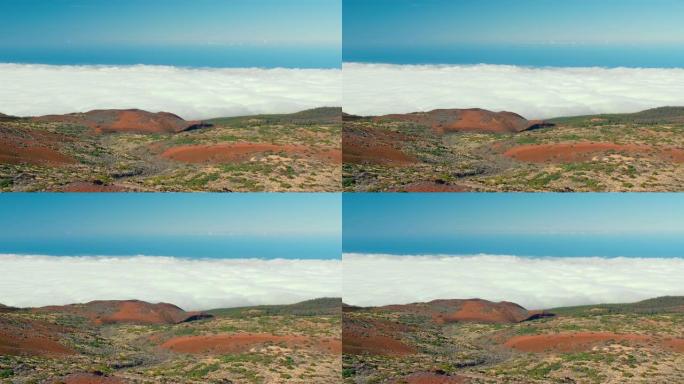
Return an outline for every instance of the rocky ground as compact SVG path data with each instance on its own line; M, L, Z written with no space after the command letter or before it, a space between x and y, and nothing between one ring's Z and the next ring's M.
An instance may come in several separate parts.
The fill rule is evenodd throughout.
M215 119L204 121L186 121L175 115L134 110L107 110L76 114L27 118L0 116L0 191L282 191L339 191L341 176L341 108L319 108L288 115L264 115Z
M0 382L7 383L260 383L338 383L341 376L341 350L340 299L317 299L288 306L270 306L213 310L204 312L187 312L169 304L153 304L136 301L105 301L70 306L27 309L0 308Z
M439 110L434 113L362 117L345 115L343 134L343 186L345 191L414 191L418 192L483 191L684 191L684 108L666 107L633 114L585 116L553 119L546 121L527 121L515 114L500 114L479 110Z
M376 308L345 307L343 315L343 375L346 383L634 383L684 383L684 297L665 297L632 304L602 305L571 308L558 308L543 312L544 316L516 317L501 316L502 313L523 313L518 310L510 311L511 303L494 303L475 301L481 316L472 316L474 308L463 305L472 301L454 301L446 305L425 304Z

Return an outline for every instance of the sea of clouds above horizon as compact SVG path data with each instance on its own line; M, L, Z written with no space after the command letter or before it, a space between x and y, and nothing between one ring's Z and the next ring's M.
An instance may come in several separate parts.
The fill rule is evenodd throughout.
M357 115L376 115L425 111L441 108L481 108L496 111L511 111L530 119L543 119L555 117L605 113L630 113L656 107L684 105L684 68L654 68L554 67L532 67L482 64L472 65L412 65L343 63L344 86L343 93L343 107L345 112Z
M479 255L461 256L439 255L407 256L350 253L343 255L343 301L349 305L368 306L422 302L438 299L458 299L479 298L495 301L511 301L530 309L540 309L575 305L630 302L666 295L684 295L681 279L684 274L684 258L642 258L552 257L536 258L501 255Z
M94 300L114 300L135 299L153 302L169 302L187 310L203 310L216 308L268 304L288 304L320 297L341 297L341 260L243 259L200 259L196 260L167 257L143 256L120 257L88 256L71 257L57 256L0 254L3 276L0 280L0 304L21 307L29 307L87 302Z
M136 108L154 112L163 111L175 113L186 119L199 119L268 113L289 113L311 108L326 106L341 106L341 69L241 68L187 68L147 65L116 66L96 65L56 65L0 63L0 113L19 116L30 116L84 112L95 109L123 109Z

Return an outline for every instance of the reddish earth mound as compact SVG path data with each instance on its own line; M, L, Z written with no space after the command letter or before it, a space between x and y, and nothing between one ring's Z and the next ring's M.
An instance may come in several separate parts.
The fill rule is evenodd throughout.
M410 332L412 329L405 325L379 320L355 320L343 318L343 352L347 354L365 354L391 356L403 356L416 353L414 348L400 341L401 333Z
M316 152L315 155L320 160L329 162L335 164L342 164L342 150L338 149L330 149Z
M33 118L38 121L68 123L76 125L88 127L96 133L128 132L129 133L175 133L202 127L207 125L200 121L186 121L178 116L170 113L164 112L153 113L136 109L130 109L128 110L95 110L84 113L75 113L63 115L52 115L37 117Z
M114 185L106 185L101 183L93 182L72 182L63 187L62 190L64 192L119 192L127 190L122 187Z
M58 134L33 130L22 130L21 132L0 127L0 164L27 164L56 166L75 163L74 159L58 151L61 143L70 140L66 137Z
M339 354L341 350L341 341L336 339L328 338L314 338L306 336L278 336L270 334L226 334L199 336L185 336L172 338L163 343L161 347L178 353L201 354L223 354L242 353L247 352L256 347L271 345L281 345L291 348L297 347L311 349L326 353L335 354Z
M605 332L600 333L596 332L578 332L576 333L567 333L543 335L521 336L513 337L504 343L505 346L521 351L538 353L545 352L559 352L563 353L587 351L598 345L610 342L646 342L652 339L648 336L632 334L620 334Z
M237 143L233 144L193 145L173 147L164 151L161 156L172 160L189 163L235 163L245 161L255 155L267 153L281 153L302 155L308 157L316 158L320 160L337 164L341 162L341 151L333 149L325 150L317 150L310 147L298 145L281 145L254 143Z
M8 319L0 318L0 355L54 356L70 354L76 353L73 350L60 343L61 336L71 331L67 328L44 322L28 320L20 323Z
M480 109L439 109L426 112L417 112L406 114L392 114L383 116L375 117L375 121L391 119L414 122L418 124L431 127L435 133L440 134L465 131L472 132L495 133L504 133L508 132L513 133L546 126L552 126L553 124L542 121L530 121L517 114L510 112L496 112Z
M494 303L483 300L469 300L462 303L460 307L454 312L435 315L434 320L439 323L467 321L478 322L505 323L516 323L526 320L530 315L526 309L516 304L508 302L504 302Z
M552 162L567 163L590 160L594 156L607 152L612 152L632 154L644 154L654 151L650 146L640 145L622 145L610 143L590 142L580 142L576 143L565 143L551 144L529 145L523 145L511 148L504 152L505 156L521 161L535 163Z
M394 165L408 165L419 162L413 157L403 152L401 148L404 142L413 141L413 138L400 133L367 127L345 127L342 138L343 158L344 163L363 164Z
M616 153L628 155L642 155L655 156L663 160L678 163L684 162L684 150L677 148L657 148L646 145L641 145L631 144L623 145L611 143L593 142L579 142L575 143L565 143L530 145L523 145L514 147L509 149L504 152L505 156L521 161L535 163L553 162L558 163L566 163L587 161L598 155L609 153Z
M677 148L671 148L667 149L658 151L658 155L662 160L670 161L676 163L684 163L684 150Z
M684 339L668 339L663 341L663 345L667 348L679 353L684 353Z
M397 356L403 356L416 353L415 349L405 344L400 341L387 336L367 334L360 334L350 331L345 331L343 335L343 352L347 354L367 354L374 355Z
M465 192L470 190L468 187L457 185L448 184L443 182L429 181L419 181L395 188L390 191L395 192Z
M466 384L471 382L469 378L464 376L439 374L423 372L417 372L404 377L390 381L391 384Z
M161 303L153 304L141 301L133 300L125 301L94 301L84 304L75 304L63 306L53 306L38 308L34 310L39 311L64 312L86 317L96 324L131 323L154 324L174 324L211 317L213 316L202 312L187 312L174 305L166 303Z
M509 302L500 302L496 303L485 300L477 299L460 300L456 299L450 300L436 300L426 303L416 303L404 305L394 305L378 307L383 310L388 310L396 312L405 312L430 316L434 322L440 324L452 322L512 323L516 323L541 317L553 316L552 314L535 312L529 311L517 304Z
M127 382L120 378L110 376L106 376L94 374L84 373L77 373L75 374L71 374L62 378L56 380L51 383L56 384L119 384L123 384Z

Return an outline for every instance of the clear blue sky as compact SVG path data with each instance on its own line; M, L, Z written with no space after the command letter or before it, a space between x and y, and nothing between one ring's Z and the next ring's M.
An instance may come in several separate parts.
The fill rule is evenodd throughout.
M86 194L17 193L0 195L0 239L23 237L39 238L77 234L83 236L183 236L187 235L274 236L336 236L340 234L341 199L338 194L279 194L275 193L225 194L146 194L142 193Z
M618 194L606 193L592 194L576 193L572 194L468 193L411 193L407 194L343 194L343 249L347 252L396 253L485 253L539 256L597 256L684 257L684 194Z
M340 45L341 0L153 0L3 0L0 16L0 43L4 46L28 45L45 46L117 44L146 45L241 44L250 45L275 44Z
M166 256L193 258L241 258L338 259L341 254L341 196L337 194L288 194L266 193L234 194L137 194L133 193L91 194L18 193L0 195L0 254L36 254L58 256L80 256L101 255L124 256L133 255Z
M246 65L263 66L260 61L249 62L241 58L249 51L255 56L262 57L269 51L277 49L283 60L270 57L270 66L295 66L287 55L300 55L311 61L323 63L328 66L335 60L339 61L341 45L341 0L115 0L3 0L0 15L0 53L0 61L37 61L52 64L91 64L98 59L104 64L128 63L125 56L133 63L175 65L174 60L185 64L178 53L170 58L169 50L185 49L185 55L205 56L205 64L198 62L196 66L217 66L220 52L236 61L244 61ZM154 48L147 56L135 49ZM90 58L84 55L90 49ZM108 49L111 54L102 53Z
M632 54L628 47L644 47L649 49L674 50L684 42L684 24L680 21L684 13L684 2L676 0L488 0L343 0L343 44L345 61L377 61L403 63L417 63L452 60L456 62L505 62L504 55L514 64L525 63L531 64L554 65L550 60L546 62L535 56L555 54L562 48L584 55L600 54L601 49L616 49L620 55ZM674 65L674 59L661 51L663 65ZM443 51L458 48L462 51L462 56L448 55ZM566 65L576 64L568 56ZM629 59L623 57L624 65L631 65ZM527 55L526 61L514 56ZM518 48L517 52L509 49Z
M681 21L684 10L684 3L678 0L507 0L344 0L344 44L352 46L367 44L409 44L433 46L457 43L499 43L522 44L545 43L615 44L642 43L650 44L673 43L684 43L684 25Z
M493 234L502 233L516 234L573 233L676 233L684 235L684 194L659 194L579 193L575 194L533 193L466 193L448 194L411 193L407 194L345 194L343 199L344 209L344 237L365 234L402 234L427 235L458 233Z

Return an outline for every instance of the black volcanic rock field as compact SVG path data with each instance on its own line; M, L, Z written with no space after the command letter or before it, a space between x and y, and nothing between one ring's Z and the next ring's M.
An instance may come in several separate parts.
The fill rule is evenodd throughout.
M343 114L343 186L345 191L395 191L418 192L491 191L684 191L684 107L663 107L630 114L580 116L545 120L530 120L511 112L495 112L478 109L442 109L430 111L367 117Z

